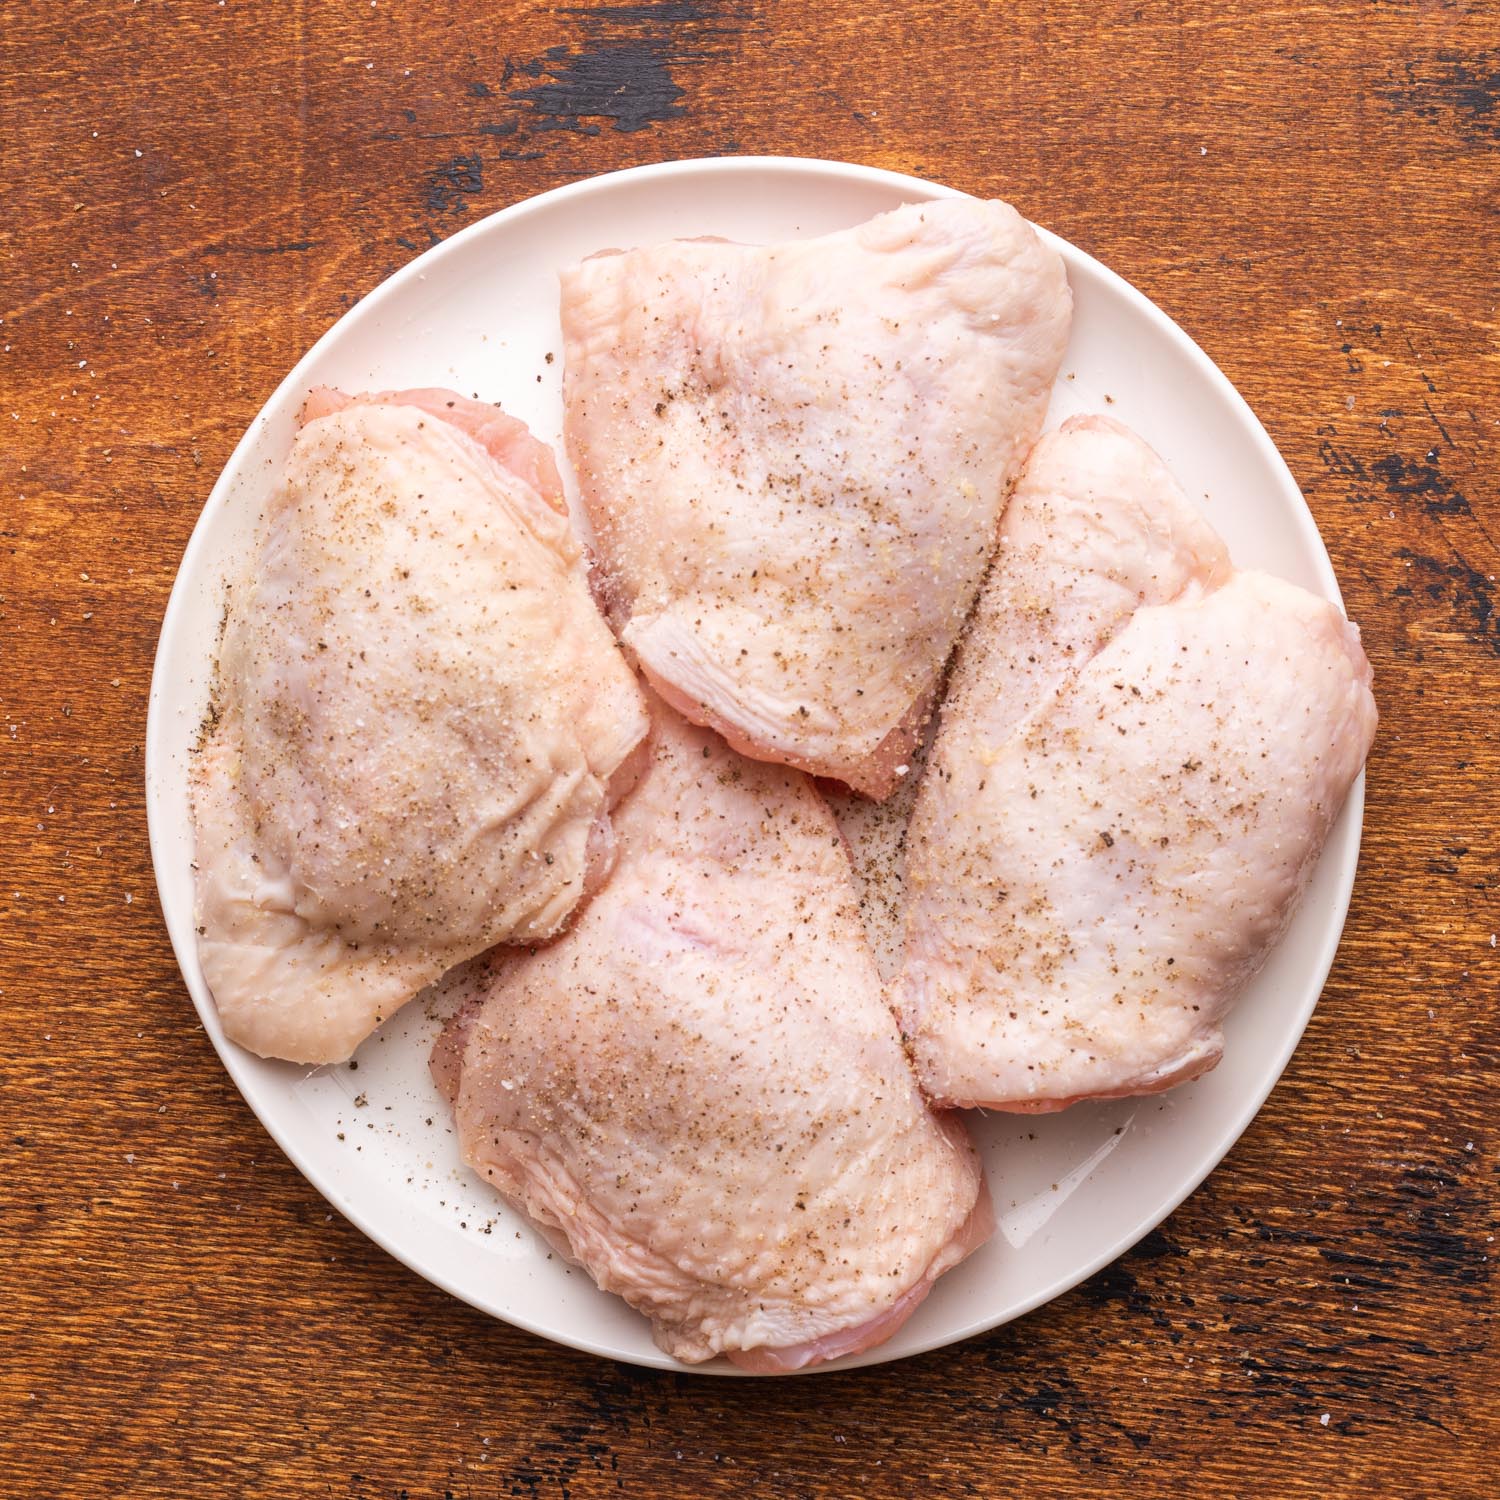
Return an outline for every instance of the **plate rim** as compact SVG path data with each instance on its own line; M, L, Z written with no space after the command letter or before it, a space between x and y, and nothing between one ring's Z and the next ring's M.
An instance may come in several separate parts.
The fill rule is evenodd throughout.
M832 177L917 195L918 202L971 195L942 183L880 167L814 157L758 155L682 158L587 176L517 201L481 218L424 251L382 280L319 335L268 395L231 451L206 498L184 548L161 618L148 698L143 775L150 849L157 900L184 986L218 1058L254 1117L309 1185L369 1240L419 1277L484 1314L555 1344L608 1359L676 1373L749 1378L747 1373L721 1359L689 1366L656 1349L645 1357L578 1336L559 1333L523 1311L500 1313L483 1305L439 1269L418 1263L355 1200L342 1201L289 1131L280 1127L257 1100L258 1087L248 1076L248 1055L223 1035L198 963L191 922L174 921L162 897L169 815L162 786L169 651L176 622L197 579L214 517L223 507L270 410L282 404L355 315L366 317L475 239L573 198L587 196L634 182L700 174L719 176L771 171L794 177ZM1309 998L1277 1048L1272 1065L1219 1132L1202 1166L1173 1188L1164 1211L1148 1210L1080 1267L1070 1268L999 1316L983 1316L894 1354L883 1344L856 1356L810 1367L795 1374L834 1374L929 1354L1026 1317L1119 1259L1180 1208L1238 1143L1279 1081L1311 1021L1335 961L1352 900L1363 833L1365 775L1363 768L1349 791L1339 819L1352 822L1352 839L1338 875L1338 912L1325 924L1316 956L1307 969ZM1258 417L1228 377L1193 338L1147 295L1087 252L1038 224L1042 239L1063 257L1069 272L1090 275L1144 318L1230 407L1282 488L1297 499L1292 511L1302 543L1314 561L1321 591L1343 611L1343 599L1329 553L1296 478Z

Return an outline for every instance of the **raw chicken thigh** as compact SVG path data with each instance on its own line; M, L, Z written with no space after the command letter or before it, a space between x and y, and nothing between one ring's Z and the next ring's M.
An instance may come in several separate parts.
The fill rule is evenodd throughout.
M1376 714L1358 632L1334 605L1268 575L1230 572L1223 548L1145 445L1118 424L1090 417L1072 421L1039 444L1005 520L1000 551L960 655L908 834L906 942L897 1002L925 1089L939 1103L1019 1110L1053 1110L1079 1098L1149 1093L1200 1074L1219 1060L1224 1014L1282 933L1374 735Z
M201 963L228 1036L257 1053L315 1064L345 1058L384 1018L451 966L499 941L535 941L556 932L613 858L608 807L628 783L649 727L643 697L592 601L551 455L521 424L490 407L431 390L351 399L324 390L312 394L282 480L267 508L251 580L231 596L216 717L194 770L197 914Z
M860 926L845 848L826 805L800 772L746 761L716 738L660 708L647 772L615 814L620 853L612 878L562 938L541 950L497 952L447 981L466 1001L434 1051L434 1073L453 1099L465 1159L538 1224L562 1251L652 1320L658 1344L679 1359L697 1362L721 1353L758 1372L789 1370L875 1345L896 1331L938 1277L986 1239L992 1225L977 1161L959 1120L932 1114L918 1091Z
M994 567L984 586L962 649L963 668L950 679L943 710L949 757L974 750L980 730L986 743L999 744L1054 692L1065 676L1080 669L1141 605L1168 603L1189 591L1204 592L1228 580L1233 568L1222 540L1192 506L1153 450L1122 425L1104 417L1074 417L1040 440L1027 460L1004 517ZM954 741L964 725L970 738L963 748Z
M1039 431L1067 338L1072 303L1060 258L1008 204L959 199L903 207L845 232L767 247L693 240L591 258L562 275L567 442L598 542L610 610L623 638L660 694L695 722L716 727L743 753L837 778L878 799L901 780L943 667L985 572L1008 486Z

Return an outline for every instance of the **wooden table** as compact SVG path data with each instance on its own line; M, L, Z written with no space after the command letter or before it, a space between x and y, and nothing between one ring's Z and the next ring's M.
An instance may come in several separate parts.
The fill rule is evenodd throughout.
M1500 1489L1495 1306L1500 834L1497 271L1500 201L1500 14L1481 4L1053 1L892 7L737 0L424 5L408 0L100 0L56 6L0 0L0 440L3 900L0 934L0 1494L20 1496L1080 1496L1091 1495L1493 1497ZM1124 1260L1041 1312L964 1346L864 1373L784 1382L726 1383L610 1365L491 1323L401 1268L335 1215L262 1133L194 1022L155 904L142 797L142 743L154 637L182 549L212 480L263 399L309 342L394 269L480 215L581 176L657 159L750 151L842 156L1009 198L1137 283L1204 345L1259 412L1306 491L1375 666L1383 722L1371 765L1363 863L1339 961L1289 1072L1238 1148L1186 1205Z

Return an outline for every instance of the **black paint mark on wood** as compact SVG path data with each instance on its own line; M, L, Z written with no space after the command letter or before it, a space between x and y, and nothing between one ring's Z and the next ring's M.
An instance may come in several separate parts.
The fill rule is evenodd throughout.
M1478 1163L1471 1143L1448 1159L1401 1163L1389 1194L1389 1215L1384 1218L1383 1251L1387 1259L1411 1264L1421 1271L1415 1282L1430 1288L1439 1282L1454 1290L1461 1302L1489 1305L1483 1295L1492 1271L1481 1230L1486 1217L1473 1185L1466 1180ZM1325 1257L1332 1258L1332 1251L1324 1250Z
M581 1371L578 1380L578 1398L568 1416L539 1428L529 1448L502 1473L510 1494L535 1496L573 1493L572 1486L579 1481L605 1480L619 1471L615 1443L634 1426L670 1429L682 1421L670 1411L671 1398L682 1391L681 1376L610 1363Z
M1159 1229L1152 1231L1123 1256L1079 1286L1078 1295L1093 1306L1103 1306L1114 1301L1123 1301L1132 1314L1149 1320L1172 1338L1172 1322L1141 1288L1137 1274L1143 1264L1185 1253Z
M264 256L304 252L312 248L316 242L309 240L304 240L270 245L248 245L226 244L206 247L202 253L206 256L220 256L236 254Z
M1339 429L1331 423L1320 428L1319 456L1329 476L1343 485L1346 500L1354 504L1380 504L1392 507L1418 504L1429 517L1473 515L1469 499L1443 469L1443 448L1458 451L1448 431L1427 401L1423 402L1427 418L1442 441L1426 448L1420 457L1409 457L1394 446L1400 440L1405 412L1393 408L1382 411L1379 429L1382 438L1392 443L1393 450L1367 462L1355 452L1338 445Z
M1347 1231L1333 1244L1321 1229L1277 1231L1276 1241L1316 1252L1335 1298L1347 1302L1347 1314L1333 1321L1298 1317L1299 1330L1240 1358L1240 1369L1258 1402L1302 1412L1326 1403L1342 1414L1332 1424L1342 1432L1413 1421L1445 1430L1444 1409L1456 1394L1451 1372L1456 1357L1482 1350L1491 1271L1484 1235L1489 1223L1484 1187L1473 1180L1481 1160L1472 1141L1432 1157L1375 1161L1340 1215ZM1424 1309L1422 1338L1411 1337L1413 1305Z
M459 155L430 173L424 196L424 205L429 211L437 213L461 213L465 211L468 197L481 193L484 187L482 158L477 154Z
M660 38L647 38L635 44L574 53L565 47L553 47L546 53L545 81L534 87L512 91L511 98L531 108L537 116L533 130L571 130L587 135L599 134L601 119L610 121L617 131L631 132L687 113L679 102L685 91L675 83L666 63L666 42Z
M510 106L501 116L473 120L461 129L437 131L385 129L374 134L375 141L455 140L495 142L481 154L475 149L428 170L420 200L428 214L460 214L484 189L485 162L532 161L542 156L545 144L570 136L598 136L607 125L620 132L634 132L687 115L686 70L732 59L752 17L746 0L648 0L644 3L562 8L555 13L571 36L534 58L507 58L497 82L476 80L466 85L463 93L488 115L501 98ZM729 141L720 154L739 151L738 143ZM415 112L404 110L406 124L416 124Z
M1429 598L1447 599L1455 621L1468 639L1500 657L1500 619L1496 613L1496 584L1457 555L1450 563L1402 547L1395 555L1411 565L1410 570L1419 586L1424 585Z
M1417 499L1429 515L1471 515L1472 511L1468 500L1440 470L1438 450L1430 449L1422 460L1409 460L1396 453L1385 455L1370 466L1372 472L1383 484L1388 495L1393 499L1402 501Z
M994 1416L1007 1441L1030 1453L1046 1453L1058 1442L1066 1443L1068 1451L1099 1467L1121 1459L1130 1462L1120 1440L1135 1454L1151 1447L1152 1434L1121 1421L1113 1409L1098 1400L1066 1372L1056 1369L1017 1381L1013 1360L1002 1368L988 1357L986 1361L1007 1384L994 1407Z
M1500 142L1500 54L1469 56L1443 49L1429 58L1408 60L1396 76L1378 92L1398 111L1451 130L1468 143Z
M532 131L566 131L596 136L606 124L621 132L633 132L686 115L686 90L679 78L683 69L727 59L743 27L743 14L720 0L655 0L651 3L609 5L591 9L573 8L560 11L578 35L578 40L549 48L540 58L507 62L503 85L518 76L539 80L532 85L510 89L508 96L528 114Z

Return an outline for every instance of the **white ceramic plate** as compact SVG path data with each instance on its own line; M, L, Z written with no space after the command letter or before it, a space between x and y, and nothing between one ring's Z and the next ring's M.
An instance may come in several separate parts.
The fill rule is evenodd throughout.
M152 682L146 760L150 839L163 912L188 989L227 1070L277 1143L330 1202L384 1248L431 1281L492 1315L569 1345L643 1365L677 1367L652 1344L645 1322L558 1259L463 1166L425 1063L435 1023L416 1004L359 1049L357 1065L314 1070L259 1059L224 1040L194 949L187 772L191 742L206 705L224 579L248 545L256 513L289 447L296 409L309 386L322 382L353 390L442 384L498 402L554 444L561 430L557 268L592 251L707 233L750 242L819 235L904 203L953 195L951 189L875 169L816 161L758 158L679 162L609 175L547 193L477 223L403 268L339 321L288 375L234 451L194 530L166 611ZM1363 801L1362 778L1350 797L1291 929L1230 1020L1224 1062L1203 1080L1156 1098L1076 1107L1058 1116L974 1118L1001 1224L991 1243L944 1280L894 1340L830 1369L900 1358L989 1329L1041 1305L1108 1263L1173 1211L1237 1140L1275 1083L1308 1021L1333 959L1354 878ZM1211 361L1145 297L1088 256L1057 239L1077 299L1072 339L1050 417L1103 410L1131 425L1161 452L1242 565L1266 569L1337 600L1331 563L1291 475L1254 415Z

